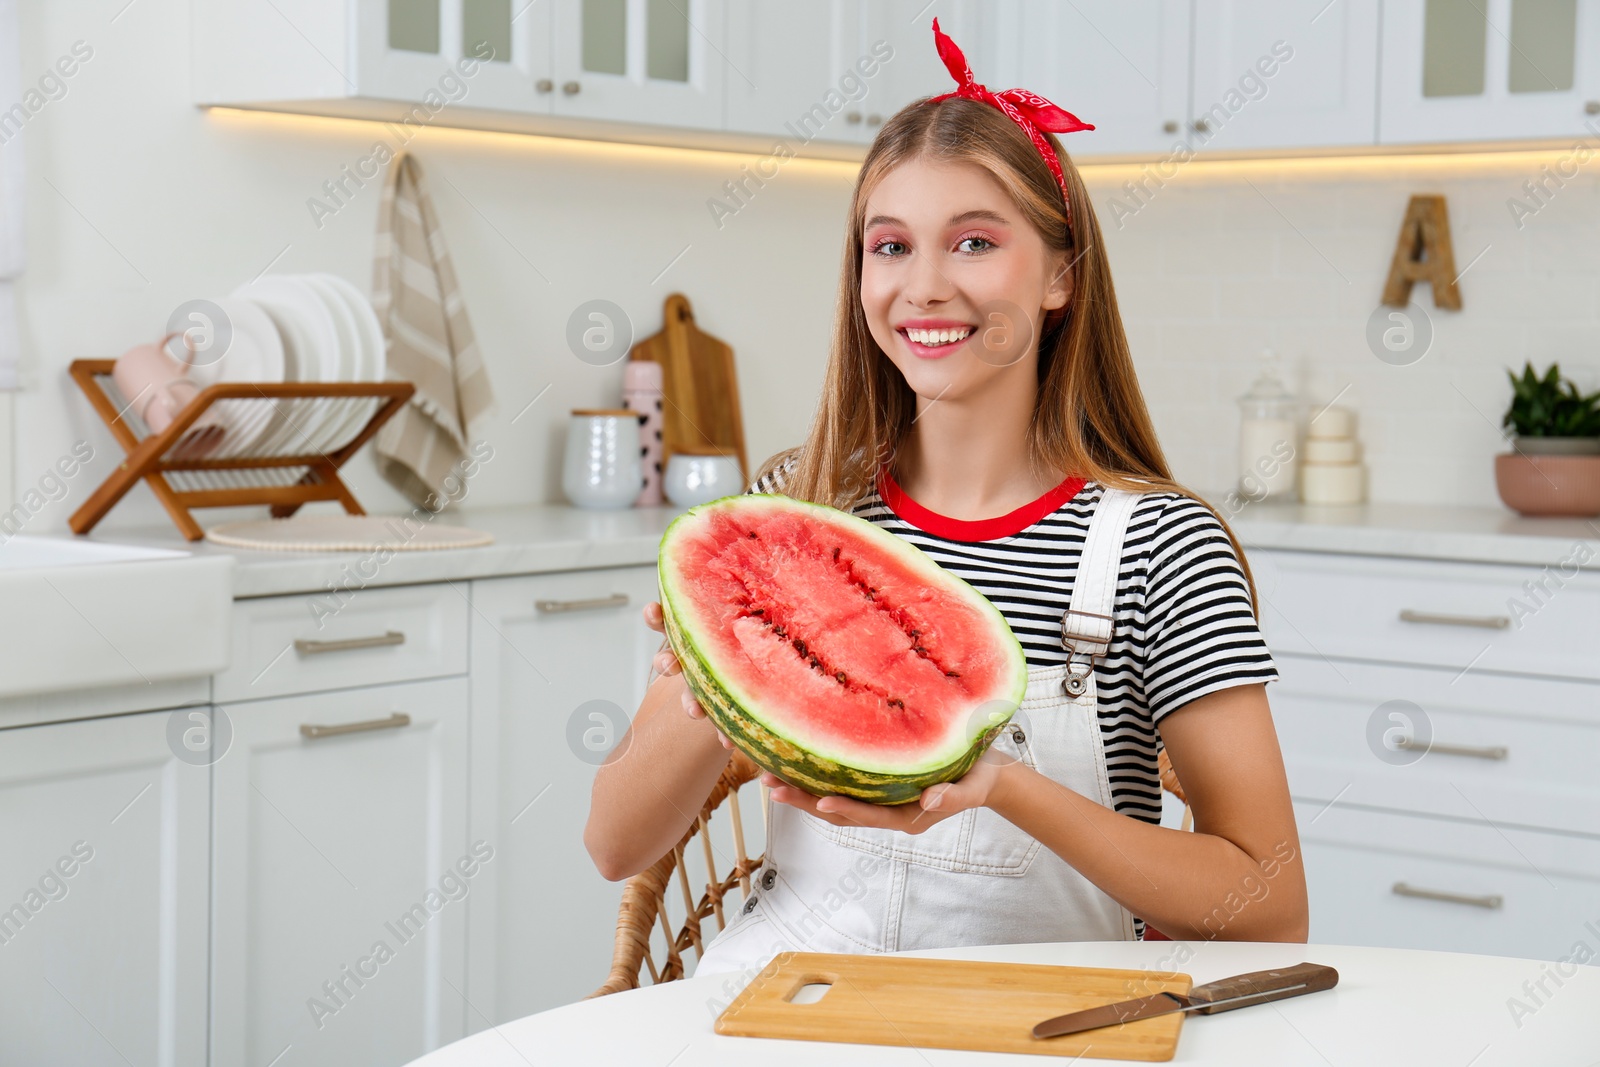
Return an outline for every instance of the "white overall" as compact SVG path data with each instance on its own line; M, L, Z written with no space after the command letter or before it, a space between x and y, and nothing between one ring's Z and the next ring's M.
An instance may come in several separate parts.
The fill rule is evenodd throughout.
M1133 916L1040 842L988 808L968 809L917 835L886 829L838 826L767 797L767 846L763 863L753 874L752 892L733 919L709 944L694 976L759 968L778 951L881 952L969 945L1092 940L1133 940ZM1061 635L1070 657L1066 664L1029 670L1024 702L992 747L1106 807L1113 805L1097 708L1093 661L1104 655L1112 639L1112 616L1124 536L1139 494L1107 488L1091 522Z

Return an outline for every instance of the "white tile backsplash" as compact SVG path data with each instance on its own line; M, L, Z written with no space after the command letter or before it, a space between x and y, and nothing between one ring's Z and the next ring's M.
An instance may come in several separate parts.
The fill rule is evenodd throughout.
M1527 179L1562 151L1428 157L1193 163L1117 230L1111 205L1133 173L1129 167L1084 167L1102 221L1142 384L1178 478L1204 488L1226 487L1235 475L1236 398L1253 381L1264 346L1281 353L1289 380L1309 406L1334 399L1358 409L1375 501L1494 505L1492 456L1506 447L1497 428L1508 399L1505 368L1556 360L1581 386L1600 388L1600 158L1519 229L1505 205ZM1378 304L1407 200L1418 192L1447 196L1463 310L1438 310L1425 283L1412 292L1435 326L1433 345L1422 361L1401 368L1381 362L1368 350L1364 328Z

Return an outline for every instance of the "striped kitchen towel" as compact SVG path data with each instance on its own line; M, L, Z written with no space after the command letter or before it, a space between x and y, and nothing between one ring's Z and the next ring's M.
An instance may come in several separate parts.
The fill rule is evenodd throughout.
M22 122L27 112L19 104L0 118L0 390L19 389L20 338L16 310L15 283L24 269L24 207ZM20 94L19 26L16 0L0 0L0 102L0 107L9 106Z
M385 332L388 378L413 382L417 390L406 406L381 429L374 441L380 473L415 503L434 511L465 494L464 478L459 469L472 438L494 406L490 382L465 309L440 225L418 161L403 151L391 161L380 203L374 254L373 304Z

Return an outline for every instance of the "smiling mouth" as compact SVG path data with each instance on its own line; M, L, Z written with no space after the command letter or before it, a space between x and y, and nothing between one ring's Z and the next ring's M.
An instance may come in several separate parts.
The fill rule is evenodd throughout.
M927 347L940 347L962 342L973 333L975 328L970 326L937 329L902 329L901 331L909 340Z

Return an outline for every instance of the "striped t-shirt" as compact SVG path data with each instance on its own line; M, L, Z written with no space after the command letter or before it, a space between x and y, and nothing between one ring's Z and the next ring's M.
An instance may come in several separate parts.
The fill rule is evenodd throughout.
M1201 503L1172 491L1143 494L1129 522L1118 573L1113 638L1106 655L1095 662L1099 717L1115 811L1150 823L1161 821L1157 725L1166 714L1201 696L1237 685L1277 680L1277 673L1251 609L1248 586L1237 556L1218 518ZM1070 478L1034 502L994 520L955 520L918 506L885 471L879 484L851 508L852 513L898 535L982 592L1002 613L1023 647L1030 670L1066 662L1060 631L1088 528L1105 489L1099 483ZM758 479L748 492L779 492L787 466Z

